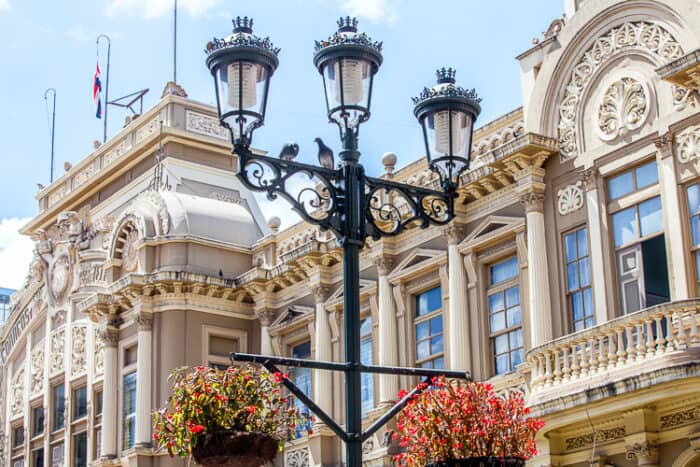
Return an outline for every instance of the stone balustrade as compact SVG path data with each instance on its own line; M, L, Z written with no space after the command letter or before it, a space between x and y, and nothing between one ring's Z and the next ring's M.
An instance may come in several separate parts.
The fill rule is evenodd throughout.
M700 313L700 299L690 299L662 304L617 318L597 326L556 339L544 345L531 349L525 357L530 369L530 390L535 402L545 399L548 394L554 393L558 396L601 384L606 384L639 372L650 371L672 365L676 356L682 357L685 353L695 348L700 349L700 338L698 328L698 317Z

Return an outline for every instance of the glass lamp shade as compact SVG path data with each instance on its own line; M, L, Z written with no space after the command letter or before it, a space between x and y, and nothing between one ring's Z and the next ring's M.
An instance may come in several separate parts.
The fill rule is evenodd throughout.
M453 69L444 69L438 70L438 84L431 89L424 89L420 96L414 99L415 107L414 112L423 130L427 156L431 169L438 173L443 184L448 183L456 187L459 183L459 176L469 167L474 123L480 111L479 99L473 90L467 91L455 85Z
M339 30L326 41L317 42L314 63L323 78L328 115L329 119L345 130L354 129L369 118L373 78L382 62L381 43L373 42L364 34L357 34L357 19L346 17L338 20Z
M224 39L211 42L207 45L207 65L214 77L219 118L222 125L230 129L234 143L244 140L250 145L253 131L264 123L270 78L278 66L277 54L280 49L275 49L267 38L261 39L252 35L252 19L238 17L234 22L235 27L232 35Z

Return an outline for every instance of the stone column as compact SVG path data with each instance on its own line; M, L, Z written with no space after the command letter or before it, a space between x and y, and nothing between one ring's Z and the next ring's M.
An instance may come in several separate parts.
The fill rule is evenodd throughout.
M324 306L329 292L328 287L318 286L313 289L315 301L315 348L316 352L315 356L316 360L328 361L332 361L332 354L331 331L328 316ZM327 370L314 370L313 381L313 395L316 402L326 413L331 413L332 407L332 393L333 395L332 373Z
M101 440L101 459L111 459L117 457L118 395L118 351L119 331L111 326L100 328L99 332L104 343L104 368L103 391L103 404Z
M272 339L269 331L269 327L274 319L274 311L265 310L258 313L259 320L260 324L260 353L263 355L273 355L274 353L272 343Z
M545 227L543 207L544 194L537 191L528 191L521 196L521 202L525 205L526 211L528 258L528 284L531 348L552 340L552 324L549 281L545 233Z
M603 237L601 225L601 217L599 193L597 184L598 180L597 169L592 167L583 171L583 182L585 190L589 243L589 256L596 324L601 324L605 322L609 319L607 310L606 297L606 279L603 249Z
M671 300L682 300L690 297L688 270L686 263L687 259L686 249L681 227L682 223L681 204L679 200L678 182L673 155L673 134L669 132L655 140L655 144L658 150L657 155L657 161L659 168L661 195L665 228L665 241L667 249L667 257L669 265L669 281Z
M378 339L377 346L378 364L384 366L398 366L398 328L396 316L396 309L388 276L393 267L393 259L381 255L374 260L378 273L378 285L377 289L378 301ZM399 380L397 375L380 374L378 378L379 404L390 404L395 400L399 390Z
M461 231L452 224L443 231L448 243L448 278L449 304L447 326L449 330L448 351L450 369L471 371L470 334L468 300L467 296L468 290L468 283L466 274L458 244L461 238Z
M151 428L152 424L151 415L152 348L152 324L153 318L151 313L141 312L137 317L136 321L138 326L137 345L137 373L136 408L135 447L151 447Z

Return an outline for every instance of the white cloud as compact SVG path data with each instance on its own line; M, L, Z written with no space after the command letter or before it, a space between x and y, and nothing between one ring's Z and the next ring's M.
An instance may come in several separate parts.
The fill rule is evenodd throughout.
M30 220L29 218L6 218L0 220L0 287L19 289L23 284L29 268L33 255L34 242L27 236L19 234L18 230Z
M108 16L114 16L122 14L141 16L145 18L155 18L171 14L174 4L173 0L108 0L105 12ZM185 11L192 16L201 16L218 4L220 0L178 0L178 11Z
M79 26L74 26L70 28L66 31L66 35L70 38L77 41L88 41L90 38L81 26L77 25Z
M339 0L340 5L340 9L348 15L366 19L376 23L382 22L389 23L393 23L397 18L397 13L398 7L395 0Z
M10 9L10 7L9 0L0 0L0 12L5 11L9 11Z

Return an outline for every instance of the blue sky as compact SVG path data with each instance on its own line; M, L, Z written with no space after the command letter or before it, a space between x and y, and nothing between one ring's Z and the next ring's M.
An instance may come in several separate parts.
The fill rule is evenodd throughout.
M179 0L178 79L191 98L211 104L215 100L210 76L204 65L204 46L211 37L230 34L232 16L254 16L256 35L268 35L280 49L280 66L272 80L266 125L256 133L254 145L276 153L285 141L297 141L301 147L300 160L313 161L315 152L312 140L318 135L337 150L337 133L326 121L320 76L312 65L313 41L332 34L339 15L358 15L361 29L375 39L384 41L384 62L374 83L372 118L361 130L361 149L368 174L381 174L380 155L389 150L398 154L400 167L422 155L421 133L412 113L411 97L434 82L434 69L444 66L456 67L458 84L476 88L483 99L480 125L521 105L518 64L514 57L531 46L532 37L539 36L553 19L562 15L562 0L446 0L439 3L413 0L262 0L245 2L236 0ZM49 126L44 91L50 87L57 88L56 153L55 174L61 176L64 161L76 163L91 152L93 139L101 139L103 121L95 119L91 91L96 55L95 37L102 32L112 37L110 95L112 99L146 87L150 89L143 104L146 109L157 101L167 80L172 76L171 0L0 0L0 101L0 150L3 160L3 182L0 187L0 270L6 269L8 248L18 241L26 251L28 243L11 235L21 221L36 214L36 184L49 182ZM108 134L114 135L123 125L125 111L111 107ZM0 275L0 287L9 281Z

